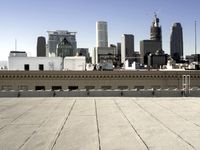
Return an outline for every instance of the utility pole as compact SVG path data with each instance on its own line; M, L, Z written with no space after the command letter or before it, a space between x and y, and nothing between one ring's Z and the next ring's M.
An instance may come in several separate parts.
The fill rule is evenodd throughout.
M197 36L196 23L196 19L195 21L195 54L197 54Z
M15 51L17 51L17 39L15 39Z

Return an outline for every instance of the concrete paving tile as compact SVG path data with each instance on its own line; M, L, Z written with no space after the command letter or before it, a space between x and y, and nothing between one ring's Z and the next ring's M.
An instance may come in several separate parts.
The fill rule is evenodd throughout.
M98 100L96 101L97 105L97 111L99 124L100 142L101 148L106 150L119 149L127 150L136 149L138 150L143 149L147 149L144 144L140 139L138 136L125 119L119 110L115 105L113 101L114 100L106 101Z
M82 115L84 116L91 115L95 116L95 109L94 100L92 99L86 99L84 100L77 100L72 112L71 115L78 115L78 116Z
M137 101L136 103L142 107L145 110L150 113L154 117L162 124L167 128L173 133L175 134L184 141L190 145L194 149L200 149L200 145L195 141L198 139L200 139L199 132L200 134L200 128L176 115L167 110L166 110L159 106L153 103L154 102ZM196 134L192 134L191 131L194 130L198 133ZM186 132L183 132L184 131Z
M40 104L35 108L30 110L31 111L28 111L22 116L17 119L13 122L11 123L14 124L37 124L39 125L43 123L43 122L50 114L60 101L46 101Z
M9 123L13 120L11 119L0 119L0 130L9 124L11 124Z
M0 98L0 149L10 150L21 149L25 150L30 149L44 150L59 149L78 149L105 150L120 149L127 150L131 149L170 150L200 149L200 127L198 125L200 121L200 98L145 98L135 98L131 97L121 98L116 97L80 98L82 97L72 98L65 97L61 98Z
M180 102L178 104L176 103L171 103L170 101L162 102L157 101L157 104L161 106L164 109L166 109L179 116L188 121L189 121L194 124L200 127L200 109L199 111L200 106L196 104L191 102L192 103L188 103Z
M3 150L16 150L20 148L26 141L34 132L38 127L37 125L12 125L2 131L0 134L0 149Z
M77 149L84 149L82 150L89 149L95 149L93 150L99 149L98 134L97 129L97 125L95 111L95 107L94 102L92 99L83 101L81 99L77 100L73 108L65 125L64 125L59 137L56 142L56 143L53 148L54 149L67 149L72 150Z
M98 136L96 122L96 117L94 116L70 116L64 128L53 149L54 150L59 150L63 149L72 150L98 150L99 148L98 140Z
M49 116L48 120L37 130L36 129L36 133L25 143L21 149L24 150L34 149L41 150L50 150L53 146L56 139L57 135L60 131L63 124L67 115L68 115L70 109L74 101L73 100L69 100L67 101L61 101L59 104L53 111Z
M133 103L131 99L126 101L120 100L118 100L116 101L119 106L123 112L127 117L130 122L134 127L136 129L138 133L145 142L149 148L150 149L175 150L192 149L191 147L180 139L174 134L172 133L156 120L146 112L139 107L134 103Z
M15 107L12 107L12 109L4 109L1 113L1 115L5 118L12 118L14 119L28 110L39 104L43 102L44 101L40 101L36 100L38 101L32 100L34 101L28 101L24 99L21 103L20 101L20 105L16 105ZM14 100L13 103L16 104L17 100L18 101L17 99L16 102Z

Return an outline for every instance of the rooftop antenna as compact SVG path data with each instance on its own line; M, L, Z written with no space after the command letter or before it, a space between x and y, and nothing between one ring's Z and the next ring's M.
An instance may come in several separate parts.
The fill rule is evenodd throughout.
M157 18L157 13L155 11L154 14L155 18Z
M159 18L157 18L157 14L158 13L154 12L154 18L155 16L154 25L156 27L160 26L159 25Z
M195 54L197 54L197 36L196 23L196 19L195 21Z

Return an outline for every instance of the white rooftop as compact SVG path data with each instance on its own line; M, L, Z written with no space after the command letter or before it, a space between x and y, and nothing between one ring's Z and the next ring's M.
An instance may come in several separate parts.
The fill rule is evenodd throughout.
M79 150L77 149L86 150L148 150L179 150L200 149L200 98L142 98L100 98L102 97L94 98L79 98L76 97L72 98L0 98L0 149L7 150L15 149L26 150Z

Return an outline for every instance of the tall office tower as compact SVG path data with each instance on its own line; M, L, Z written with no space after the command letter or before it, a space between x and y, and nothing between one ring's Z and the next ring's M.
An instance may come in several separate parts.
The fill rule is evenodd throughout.
M150 53L153 54L157 52L155 51L162 50L162 33L161 26L159 24L159 18L157 18L156 12L155 15L155 19L153 20L150 32L150 40L144 40L140 41L140 56L141 58L140 63L147 65L148 63L148 56Z
M133 59L134 53L134 36L131 34L123 34L122 36L121 51L121 63L124 63L126 59L130 59L129 60Z
M150 34L150 39L153 40L162 41L162 33L161 26L159 26L159 17L158 19L156 14L155 13L155 18L152 23Z
M37 57L46 57L46 41L45 37L41 36L39 38L38 36L37 43Z
M174 23L172 27L172 31L170 39L170 53L172 58L177 62L179 62L181 58L182 56L183 58L183 38L182 27L180 23Z
M47 31L48 33L49 38L48 41L48 46L49 56L58 56L57 51L58 46L64 39L72 45L73 51L73 55L77 54L76 53L77 46L76 37L76 32L69 32L65 30L57 30L55 31Z
M121 58L121 43L117 43L117 52L116 52L118 56L119 54Z
M108 39L107 26L107 22L102 21L98 21L97 23L96 21L96 47L108 47Z

